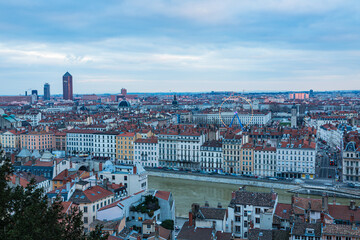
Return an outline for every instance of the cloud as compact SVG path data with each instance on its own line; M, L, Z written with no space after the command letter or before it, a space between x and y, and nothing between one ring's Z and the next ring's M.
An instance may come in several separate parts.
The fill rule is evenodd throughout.
M143 16L160 15L170 17L176 17L206 23L229 23L244 15L246 16L256 14L267 14L265 13L292 15L321 14L345 8L351 9L352 4L348 4L341 0L325 0L321 1L305 0L240 0L200 0L196 1L190 0L179 0L175 1L161 0L153 0L150 5L147 0L126 0L117 7L108 13L119 11L124 14L139 16ZM357 2L351 1L354 5Z
M287 48L274 45L260 45L240 42L232 42L226 45L213 43L205 44L182 43L175 39L153 38L115 38L82 44L70 43L56 44L37 42L30 43L0 44L0 65L6 69L16 68L21 66L23 75L28 72L35 79L46 78L49 73L52 79L59 79L64 71L69 71L73 74L77 92L85 93L89 91L99 93L130 86L137 91L164 91L168 89L191 89L195 91L204 90L207 86L208 90L227 87L220 82L228 82L227 86L252 90L263 89L281 89L302 88L310 86L327 87L337 86L342 87L347 82L351 83L352 88L360 88L360 83L353 82L360 74L357 64L360 59L360 50L339 50L335 51L323 50L306 50ZM42 71L34 71L34 69L52 71L46 74Z

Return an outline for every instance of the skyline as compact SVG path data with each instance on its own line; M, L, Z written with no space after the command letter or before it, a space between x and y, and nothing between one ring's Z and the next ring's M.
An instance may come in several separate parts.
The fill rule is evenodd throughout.
M352 90L360 89L360 71L357 66L360 61L360 19L356 17L360 12L360 6L354 1L327 0L322 2L300 1L232 1L167 1L157 0L148 5L143 0L99 2L81 2L63 1L50 4L44 1L25 1L0 3L0 36L3 40L0 44L0 76L3 82L11 82L0 89L0 95L19 95L30 89L37 89L42 96L44 83L50 83L52 95L62 94L62 75L68 70L73 76L73 86L75 94L96 93L116 93L124 86L131 92L182 92L231 91L301 91Z

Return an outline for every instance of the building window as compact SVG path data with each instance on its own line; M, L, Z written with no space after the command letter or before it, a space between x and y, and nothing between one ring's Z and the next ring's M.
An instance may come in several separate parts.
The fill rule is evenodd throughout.
M85 205L83 209L84 213L87 213L88 211L87 205L86 207Z
M241 221L241 217L239 216L235 216L235 222L240 222Z
M84 217L84 223L87 224L88 222L88 217Z
M257 224L260 224L260 218L256 218L255 220Z
M256 208L255 211L256 214L260 214L260 208Z
M235 232L240 232L241 231L241 227L239 226L235 226Z

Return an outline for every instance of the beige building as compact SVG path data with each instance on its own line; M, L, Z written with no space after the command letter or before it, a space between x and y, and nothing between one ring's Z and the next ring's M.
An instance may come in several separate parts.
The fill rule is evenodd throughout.
M9 130L0 134L0 143L4 149L16 149L20 148L20 134L22 133L15 130Z
M222 152L224 164L224 172L234 174L240 174L241 172L240 163L240 159L242 143L242 136L240 135L231 135L229 134L223 139Z
M97 210L114 202L114 195L111 191L107 190L100 186L92 186L86 181L78 181L75 186L75 190L72 195L69 201L74 202L72 203L78 204L79 208L83 213L83 220L82 218L84 224L85 232L89 232L90 225L96 218Z
M134 159L134 143L136 139L141 138L141 134L140 133L126 132L127 133L123 133L116 136L116 159L123 160L128 160L133 161Z
M253 144L249 143L247 143L243 145L241 149L240 162L240 174L245 175L254 175L254 171L253 173L254 167L254 148Z

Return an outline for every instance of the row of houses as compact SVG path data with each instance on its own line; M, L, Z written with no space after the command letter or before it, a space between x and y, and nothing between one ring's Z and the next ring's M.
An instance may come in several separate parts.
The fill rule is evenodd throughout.
M318 239L331 240L352 240L360 238L360 213L359 208L352 199L349 205L337 205L335 198L333 204L329 203L329 196L323 195L321 199L304 198L297 196L292 196L291 203L280 203L276 192L272 191L263 193L247 191L245 187L241 187L239 190L232 192L231 200L227 208L223 208L220 204L216 207L212 207L206 202L204 206L197 204L192 204L188 219L181 228L177 238L182 240L205 239L258 239L265 240L269 239L314 240Z

